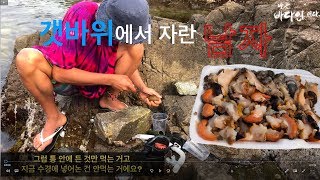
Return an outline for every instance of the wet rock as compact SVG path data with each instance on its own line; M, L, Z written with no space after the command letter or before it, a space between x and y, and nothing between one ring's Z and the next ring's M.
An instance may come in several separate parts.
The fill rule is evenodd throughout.
M67 128L66 134L64 138L59 138L58 143L55 147L74 147L79 149L85 152L90 152L95 142L96 137L94 131L94 125L89 120L98 112L97 107L97 100L92 100L85 98L80 95L70 96L72 97L65 96L55 99L61 108L66 112L66 116L70 119L70 123ZM60 106L65 105L62 107Z
M45 123L43 123L42 119L38 119L36 118L40 116L40 108L35 101L34 101L29 98L26 102L24 108L27 112L28 113L28 117L26 121L25 128L24 132L22 133L20 137L23 142L23 145L20 147L19 152L23 152L27 151L32 150L33 146L33 140L32 138L34 134L38 131L39 133L40 126Z
M192 163L194 174L196 174L197 179L235 179L285 179L285 175L278 166L276 162L253 162L247 165L239 164L235 161L228 161L218 162L213 160L203 163Z
M62 148L57 149L57 153L68 153L81 152L81 150L76 148L68 147L69 148L64 147L60 147Z
M97 113L94 124L96 135L103 140L109 139L113 141L121 141L125 142L132 138L135 134L144 133L150 128L151 124L151 110L141 107L130 107L118 112Z
M122 141L113 141L113 144L118 147L125 147L126 146L124 142Z
M197 93L197 85L195 83L191 82L177 82L176 81L175 86L179 95L196 95Z
M217 179L232 180L233 178L230 174L230 170L231 166L225 163L215 163L211 162L213 163L198 163L194 164L195 171L197 175L196 179L206 180Z
M165 112L167 112L170 118L171 116L172 118L172 123L176 126L183 127L187 127L189 124L190 118L192 111L193 105L195 101L195 96L180 96L166 95L165 97L164 95L163 105Z
M174 135L179 137L186 141L187 139L188 141L189 137L187 133L185 132L183 127L176 126L172 125L169 125L169 130L170 134L174 134Z
M110 144L108 144L104 141L99 138L97 138L97 140L94 145L94 146L90 152L139 152L143 150L144 142L140 140L135 140L131 141L128 143L124 143L121 141L110 142Z
M16 39L14 49L14 53L18 53L21 49L28 47L30 47L34 45L38 45L40 40L40 36L38 31L30 35L25 35L21 36Z
M39 44L43 44L45 42L49 40L52 34L52 31L50 31L52 30L48 31L45 35L41 36L40 35Z
M302 176L306 179L319 179L320 175L320 168L319 157L320 149L294 149L292 150L277 150L273 151L273 155L280 168L283 170L290 179L301 179Z
M211 145L207 147L210 153L216 157L221 160L230 161L243 161L240 163L247 164L251 162L249 161L264 160L268 159L268 155L264 150L256 149L239 149L221 146Z
M175 126L169 126L170 135L171 134L176 134L180 136L181 138L182 136L184 140L185 139L185 135L186 135L183 131L181 127Z
M269 161L267 162L252 162L252 164L248 165L232 165L229 172L231 176L235 179L285 179L286 176L284 172L281 171L276 162Z
M170 126L169 129L171 133L181 133L181 128L177 126Z
M319 149L303 149L281 150L271 150L249 149L239 149L216 146L211 145L207 146L211 154L217 159L222 162L229 162L233 164L236 163L236 166L230 166L230 170L228 173L237 179L243 175L252 176L256 177L257 173L262 171L265 173L259 175L268 179L271 178L282 179L284 175L290 179L299 179L302 177L307 177L307 179L316 179L320 176L319 172L320 169L316 154L319 154ZM253 174L251 172L257 172ZM272 171L269 173L266 172Z

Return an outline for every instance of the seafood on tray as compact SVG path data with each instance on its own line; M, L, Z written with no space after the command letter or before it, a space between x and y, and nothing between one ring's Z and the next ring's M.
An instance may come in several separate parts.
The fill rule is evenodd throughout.
M309 82L303 83L299 75L287 76L283 73L277 74L270 70L257 72L245 68L241 69L223 69L218 72L206 76L204 80L204 92L201 96L203 104L201 114L201 119L197 125L197 132L202 139L212 141L225 139L230 145L236 141L269 141L274 142L284 138L293 139L298 138L313 142L320 142L320 130L319 132L320 119L314 110L314 106L317 102L319 94L318 89L318 84Z

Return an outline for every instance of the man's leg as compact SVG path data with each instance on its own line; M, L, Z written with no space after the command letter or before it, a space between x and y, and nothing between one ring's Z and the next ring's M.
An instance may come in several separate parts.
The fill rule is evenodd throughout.
M142 44L132 45L128 45L120 44L118 48L117 55L117 60L118 58L115 68L115 74L119 74L126 75L130 77L138 68L141 63L141 62L143 55L144 49L144 45ZM112 98L107 95L106 95L101 98L99 103L101 107L105 108L107 107L111 109L118 110L120 110L126 108L125 104L120 101L117 99ZM110 92L112 94L117 96L120 92L117 90L112 88Z
M53 92L53 87L51 83L51 74L52 68L44 57L41 52L35 49L31 48L25 48L20 51L16 57L16 66L19 74L23 83L26 88L35 98L39 102L43 109L45 113L47 118L43 131L43 138L47 137L51 134L59 127L65 124L67 118L62 114L60 113L54 101ZM47 141L41 146L40 137L38 133L34 139L34 147L39 151L41 151L48 145L52 142L52 139Z

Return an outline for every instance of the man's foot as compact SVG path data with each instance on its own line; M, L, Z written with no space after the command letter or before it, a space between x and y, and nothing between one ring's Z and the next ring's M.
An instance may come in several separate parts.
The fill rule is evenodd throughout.
M101 108L107 108L111 110L112 111L119 111L128 107L127 105L116 98L115 97L105 96L104 96L100 99L99 104Z
M61 113L60 112L58 118L54 119L47 119L45 126L44 124L43 133L43 138L45 138L49 136L54 133L56 129L64 125L66 125L65 124L67 120L65 115ZM42 144L40 140L40 133L36 135L33 142L34 148L38 150L39 152L44 150L52 141L52 139L51 139L47 141Z

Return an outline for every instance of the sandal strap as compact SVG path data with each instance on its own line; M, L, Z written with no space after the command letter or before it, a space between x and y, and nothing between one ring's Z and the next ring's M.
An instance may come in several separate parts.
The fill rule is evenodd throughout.
M43 139L43 134L42 136L43 130L44 129L41 130L40 135L40 141L42 144L47 141L53 138L63 127L62 125L61 127L60 127L57 129L56 130L54 133Z

